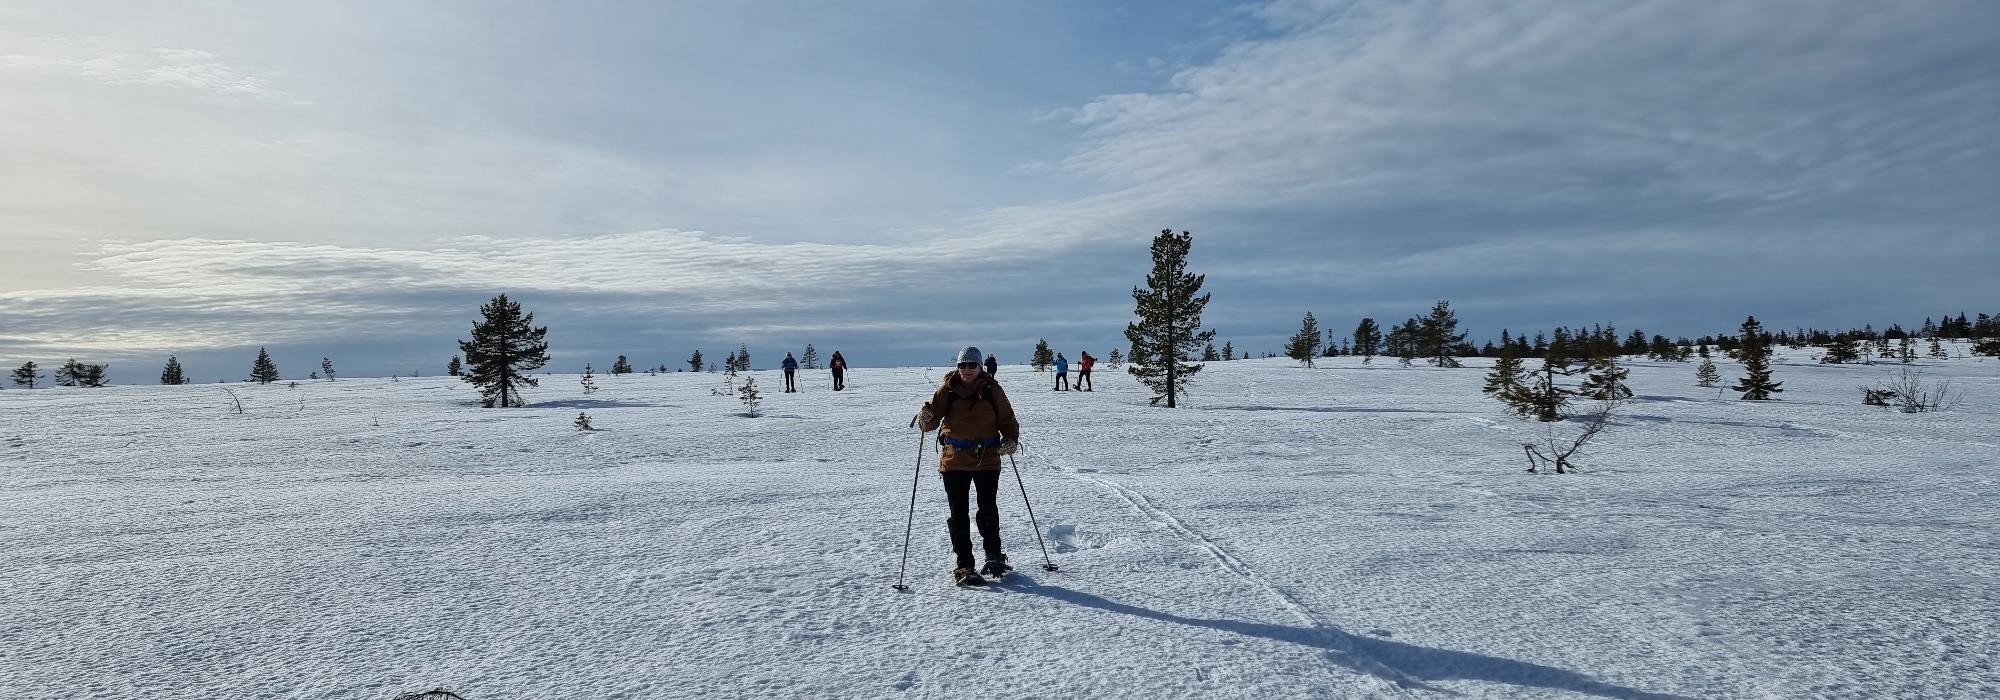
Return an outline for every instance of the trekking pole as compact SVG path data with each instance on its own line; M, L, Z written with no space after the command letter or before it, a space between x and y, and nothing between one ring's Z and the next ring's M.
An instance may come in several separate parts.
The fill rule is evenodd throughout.
M1017 463L1012 454L1008 454L1008 460L1014 471L1023 496L1024 504L1031 519L1031 525L1034 529L1043 554L1045 562L1042 568L1046 571L1053 572L1058 571L1059 567L1051 562L1043 536L1035 517L1025 488L1025 484Z
M919 448L913 481L909 507L909 514L906 520L906 533L902 556L902 563L899 569L898 581L891 586L896 590L901 591L908 590L909 586L905 582L910 539L913 527L914 511L918 486L922 472L924 445L929 431L925 431L920 434Z

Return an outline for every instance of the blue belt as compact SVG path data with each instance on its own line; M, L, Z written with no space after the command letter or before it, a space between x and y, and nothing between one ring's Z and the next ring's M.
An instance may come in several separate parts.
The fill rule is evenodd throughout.
M1003 440L998 436L982 440L968 440L951 437L940 433L938 440L942 444L949 445L960 451L973 450L987 446L999 446Z

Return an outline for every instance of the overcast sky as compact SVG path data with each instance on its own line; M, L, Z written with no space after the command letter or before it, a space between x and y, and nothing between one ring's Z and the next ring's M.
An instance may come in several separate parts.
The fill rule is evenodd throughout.
M1152 234L1169 227L1195 233L1191 270L1209 275L1208 325L1243 349L1274 352L1305 311L1344 333L1363 315L1393 323L1449 298L1475 341L1522 329L1606 322L1672 336L1726 332L1752 312L1772 327L1913 324L1946 313L2000 310L2000 2L1145 2L543 2L128 3L73 0L0 6L0 364L110 361L114 382L151 382L170 352L200 381L246 376L257 347L269 345L284 375L302 376L329 355L346 375L440 373L486 298L506 291L551 328L552 370L569 372L625 354L637 365L679 364L696 348L717 357L746 342L760 368L807 344L845 351L857 365L946 364L957 345L975 343L1013 364L1042 337L1067 354L1120 347Z

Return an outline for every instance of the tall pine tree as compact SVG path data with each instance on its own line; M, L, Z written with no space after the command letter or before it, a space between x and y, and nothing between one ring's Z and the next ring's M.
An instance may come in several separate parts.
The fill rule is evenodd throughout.
M274 363L264 348L260 347L259 353L255 361L249 378L261 384L267 384L281 379Z
M175 355L170 355L163 369L160 381L162 385L180 385L189 383L182 368Z
M808 343L799 359L802 369L818 369L818 363L819 359L815 348L812 344Z
M1457 332L1458 322L1454 311L1450 309L1448 301L1441 300L1435 304L1431 312L1422 319L1418 336L1421 344L1420 353L1434 366L1453 368L1462 367L1461 363L1455 357L1467 334Z
M1035 372L1046 371L1053 363L1055 354L1045 339L1039 339L1031 354L1031 366Z
M1736 390L1744 393L1743 399L1758 402L1770 399L1770 395L1785 391L1777 387L1784 383L1770 381L1770 349L1760 337L1760 327L1756 322L1756 315L1744 322L1742 344L1736 345L1736 357L1744 366L1744 377L1736 381Z
M57 385L69 387L101 387L105 385L105 373L108 365L83 363L71 358L54 372L54 380Z
M479 387L484 407L507 407L525 405L519 391L522 386L538 386L538 381L525 372L544 366L548 361L547 327L532 327L533 314L523 312L519 304L500 294L481 307L482 320L475 322L471 330L471 339L458 341L468 367L461 379Z
M1303 317L1301 329L1289 339L1286 350L1287 356L1308 368L1315 367L1314 358L1318 356L1321 345L1321 336L1315 317L1308 310Z
M35 388L37 381L43 377L39 372L39 366L34 361L28 361L12 371L11 377L14 384L30 389Z
M626 355L618 355L610 372L615 375L632 373L633 369Z
M454 355L447 364L447 373L449 376L458 377L462 376L463 370L463 364L460 356Z
M1210 294L1198 294L1206 277L1186 272L1186 259L1191 249L1191 232L1165 229L1152 241L1153 268L1142 287L1133 287L1136 320L1128 324L1125 334L1132 345L1131 364L1127 370L1153 391L1152 404L1165 400L1169 408L1177 407L1177 398L1185 392L1187 382L1204 366L1194 361L1195 354L1212 343L1215 331L1201 329L1201 314L1210 299Z
M700 372L703 368L703 359L701 351L697 349L692 354L687 361L690 366L690 372Z
M1391 330L1389 343L1397 356L1400 366L1409 367L1419 355L1423 343L1421 322L1413 317L1408 319L1400 326Z
M1364 317L1357 326L1353 334L1353 348L1355 353L1363 356L1363 365L1372 365L1372 360L1383 343L1383 334L1379 326L1372 317Z

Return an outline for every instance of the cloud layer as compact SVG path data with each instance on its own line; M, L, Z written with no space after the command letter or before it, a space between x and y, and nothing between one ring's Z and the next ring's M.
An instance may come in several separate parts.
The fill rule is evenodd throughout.
M885 362L915 361L961 342L1115 346L1152 232L1168 226L1197 231L1196 263L1217 293L1209 321L1241 347L1273 349L1307 308L1333 328L1364 314L1394 320L1450 297L1479 337L1513 328L1608 320L1678 335L1723 331L1748 312L1787 326L1906 322L2000 297L2000 154L2000 6L1982 2L1814 3L1280 2L1238 6L1186 3L1134 14L1050 5L995 11L887 4L820 16L746 7L545 14L363 4L319 14L267 8L217 23L215 8L116 7L134 20L112 28L90 19L113 8L0 12L0 88L21 99L0 117L0 188L21 194L0 205L0 357L163 352L274 343L305 349L367 334L391 352L443 353L478 301L503 289L535 301L580 357L654 342L663 356L736 340L796 347L822 336ZM292 35L294 46L242 38Z

